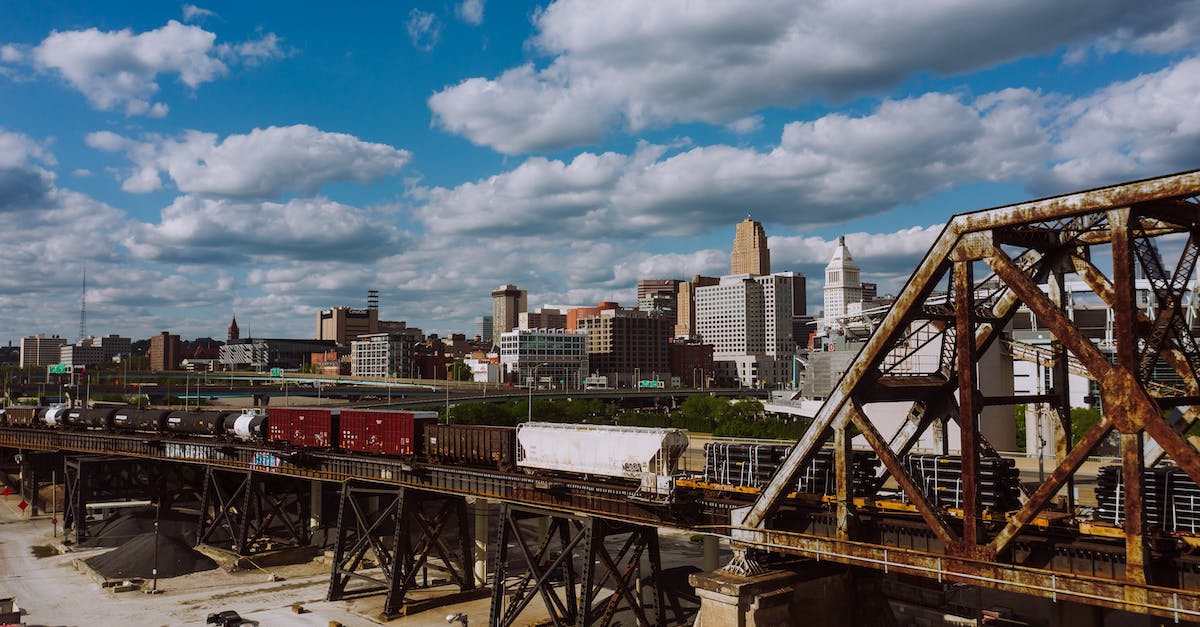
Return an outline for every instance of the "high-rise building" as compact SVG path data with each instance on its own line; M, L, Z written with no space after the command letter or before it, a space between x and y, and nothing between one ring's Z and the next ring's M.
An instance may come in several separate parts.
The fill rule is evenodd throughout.
M667 319L674 325L676 322L678 310L678 296L679 286L684 282L676 279L642 279L637 282L637 306L639 310L655 313Z
M348 346L350 341L360 335L379 333L378 309L354 309L347 306L341 306L319 311L317 315L317 340L331 340L342 346Z
M485 342L491 342L493 338L493 316L480 316L475 319L475 336Z
M601 310L594 315L577 319L577 328L587 333L587 349L590 374L606 376L610 382L622 385L624 381L633 382L635 378L660 380L669 377L670 369L669 341L672 336L673 323L669 319L646 311L617 308Z
M59 363L60 353L60 348L66 345L67 339L55 335L48 337L42 332L34 336L22 337L20 344L20 366L45 366Z
M736 226L733 248L731 255L732 267L731 275L739 275L743 274L756 275L770 274L770 257L767 239L762 223L747 218Z
M181 360L180 341L179 336L164 331L157 335L151 337L149 352L150 371L159 372L178 369Z
M861 294L862 302L867 303L877 299L878 295L878 284L865 282L861 284Z
M414 343L409 336L384 333L362 335L351 342L352 351L351 370L352 375L357 376L402 378L411 376L413 360Z
M830 261L825 268L825 272L823 324L825 328L833 328L839 325L838 319L846 315L850 304L861 303L863 299L863 292L860 268L853 260L844 240L844 236L839 236L837 247Z
M542 308L535 312L524 312L520 313L518 318L519 322L518 328L523 329L560 329L565 330L567 326L567 315L558 309L552 309Z
M793 287L796 277L791 271L760 276L736 275L722 277L717 285L697 288L695 298L696 334L702 342L713 346L714 365L718 378L741 385L779 384L787 379L795 343L793 335Z
M518 289L515 285L506 284L491 293L493 302L493 336L495 337L519 327L519 314L527 310L527 291Z
M677 310L674 336L682 338L694 338L696 334L695 299L695 290L700 287L713 286L719 283L719 278L696 275L689 281L681 282L678 287L676 303Z

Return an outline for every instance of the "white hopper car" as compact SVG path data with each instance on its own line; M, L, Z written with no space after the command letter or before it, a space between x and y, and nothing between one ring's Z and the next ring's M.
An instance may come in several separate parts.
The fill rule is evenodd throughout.
M684 430L667 428L623 427L531 422L517 425L517 466L526 469L537 469L597 476L640 479L646 474L669 476L675 473L679 459L688 446L688 438Z

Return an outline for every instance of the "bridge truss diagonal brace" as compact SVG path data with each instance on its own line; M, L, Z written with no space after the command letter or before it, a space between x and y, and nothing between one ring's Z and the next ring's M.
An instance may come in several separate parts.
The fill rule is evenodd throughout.
M207 465L202 489L200 522L197 531L197 544L204 544L245 556L268 549L289 546L305 546L309 543L308 524L310 501L307 494L308 482L287 478L275 478L252 470L238 471ZM289 489L271 489L269 483L290 482Z
M549 612L553 625L602 626L612 625L617 612L623 608L632 612L635 625L666 625L664 592L661 581L661 562L657 528L591 517L579 518L566 517L557 512L506 504L502 507L497 560L489 625L504 627L514 625L533 599L540 598ZM510 545L515 545L522 570L511 569ZM643 582L653 588L653 599L646 602ZM534 521L542 528L539 532L528 529ZM608 546L620 542L620 548L613 553ZM579 583L579 595L574 594Z
M414 609L407 602L408 593L425 585L417 579L435 557L438 565L459 588L460 593L476 589L471 567L473 540L465 497L351 480L343 484L339 503L337 535L327 600L331 601L386 593L383 615L390 619ZM458 540L455 552L446 542L444 536L447 531L452 531ZM452 517L457 525L449 525Z

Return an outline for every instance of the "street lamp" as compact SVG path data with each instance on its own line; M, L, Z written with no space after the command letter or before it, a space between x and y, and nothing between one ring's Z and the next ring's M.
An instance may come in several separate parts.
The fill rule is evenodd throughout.
M532 374L532 380L529 386L528 415L528 421L532 422L532 392L537 383L537 369L543 366L549 366L550 364L544 362L533 367L531 374Z

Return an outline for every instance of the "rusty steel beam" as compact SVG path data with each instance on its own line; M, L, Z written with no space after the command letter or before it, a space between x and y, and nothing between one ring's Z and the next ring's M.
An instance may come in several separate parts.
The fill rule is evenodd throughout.
M947 548L962 546L962 538L950 528L946 521L928 499L924 493L905 470L899 458L894 455L874 426L854 401L848 404L849 418L875 451L881 461L916 508L931 530ZM741 525L748 527L756 526L744 520Z
M1200 592L1135 583L1082 574L1057 572L1002 563L992 560L941 554L786 531L735 527L730 532L738 542L761 550L793 554L822 560L953 583L962 583L1033 596L1056 601L1070 601L1178 621L1200 622Z
M1089 213L1160 200L1174 200L1200 194L1200 169L1175 174L1036 200L959 215L952 219L948 230L956 233L979 232L1006 227L1073 217Z
M977 356L975 352L974 308L973 258L968 255L966 259L956 260L954 266L954 293L956 317L956 337L964 339L956 342L959 402L958 420L960 433L960 449L962 469L963 544L973 550L979 543L983 532L978 478L979 458L979 420L978 387L976 383L976 368Z
M1075 356L1083 365L1099 379L1111 370L1111 366L1099 351L1054 305L1049 299L1003 251L998 248L991 255L985 259L996 273L1020 298L1038 318Z
M1112 429L1112 420L1106 415L1102 415L1095 425L1087 432L1040 486L1032 493L1020 510L1010 516L1008 524L991 540L990 553L994 555L1000 555L1021 530L1035 518L1087 458L1095 447Z

